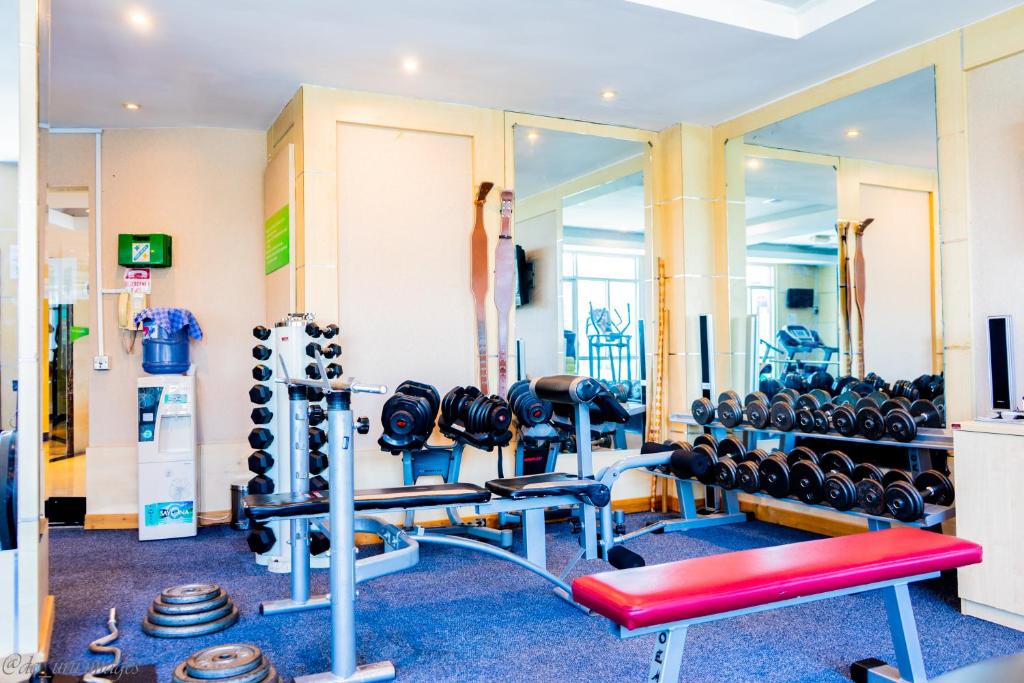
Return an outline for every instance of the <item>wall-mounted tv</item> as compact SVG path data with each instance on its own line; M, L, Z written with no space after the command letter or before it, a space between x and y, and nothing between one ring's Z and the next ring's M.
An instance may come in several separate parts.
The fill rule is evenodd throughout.
M786 293L786 307L792 309L799 309L812 308L814 305L814 290L806 288L789 288Z

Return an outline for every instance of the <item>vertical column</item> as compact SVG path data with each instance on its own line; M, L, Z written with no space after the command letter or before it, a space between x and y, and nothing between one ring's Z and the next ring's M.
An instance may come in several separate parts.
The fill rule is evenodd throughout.
M301 494L309 491L308 401L305 386L288 386L289 404L291 483L291 492ZM304 518L294 518L290 520L291 559L291 580L292 600L303 604L309 600L309 520Z

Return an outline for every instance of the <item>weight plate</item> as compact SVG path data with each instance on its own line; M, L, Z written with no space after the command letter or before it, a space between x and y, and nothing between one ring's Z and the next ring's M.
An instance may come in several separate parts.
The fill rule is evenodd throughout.
M941 418L933 402L925 399L920 399L913 402L910 407L910 412L913 417L924 417L925 419L921 426L934 428L941 427Z
M856 484L857 502L858 506L868 514L877 515L881 515L885 513L886 509L883 485L874 479L863 479Z
M738 465L732 459L720 460L714 467L715 475L715 484L727 490L731 490L737 487L737 483Z
M222 589L217 584L201 583L192 583L168 588L161 592L160 596L164 602L169 603L182 604L200 602L211 599Z
M852 475L855 468L853 461L846 453L836 450L832 450L823 454L819 460L819 463L823 471L827 474L833 472L841 472L849 476Z
M772 426L776 429L783 431L790 431L794 428L796 421L795 411L792 405L784 402L777 402L770 408L770 421Z
M834 399L833 403L838 406L841 405L855 405L860 397L856 393L850 392L845 392L840 394Z
M814 411L807 407L796 410L796 420L797 426L803 433L810 433L815 431Z
M871 406L867 406L858 410L857 415L857 428L859 433L866 438L870 440L879 440L886 434L886 423L885 419L877 408Z
M856 415L853 409L848 405L843 405L835 409L832 415L832 423L838 433L846 437L852 437L856 435L857 429L857 424Z
M219 607L204 612L185 614L168 615L157 612L151 607L147 612L147 620L152 624L163 626L188 626L202 624L217 620L230 613L234 606L229 600L227 603Z
M743 410L737 401L728 400L719 404L718 409L718 417L723 426L731 429L741 424L743 420Z
M700 424L709 424L714 421L715 415L715 410L713 405L709 399L701 397L695 400L691 405L691 411L694 419Z
M829 432L831 427L828 414L822 410L813 411L812 418L814 426L814 430L825 435Z
M167 603L158 597L152 604L152 608L156 612L167 615L193 614L207 611L218 608L226 603L228 599L227 593L222 590L211 599L195 603Z
M709 447L712 452L717 452L719 445L717 439L713 436L709 434L701 434L696 437L693 442L694 447L704 445Z
M737 392L731 390L727 390L720 393L718 397L718 403L720 403L731 400L739 403L740 397Z
M739 486L744 492L753 494L760 490L760 476L757 462L753 460L748 460L738 465L736 477Z
M723 439L719 444L717 451L717 455L719 459L728 457L737 462L741 461L746 456L746 448L740 440L732 436Z
M185 670L187 674L195 678L204 679L225 679L252 671L259 668L264 659L261 649L254 645L236 643L214 646L201 650L188 657L185 663Z
M843 511L851 509L857 502L857 493L856 488L851 478L841 473L834 473L825 478L824 488L825 490L824 500L835 509Z
M795 398L794 396L795 392L790 393L790 390L782 390L776 394L772 399L772 404L779 403L779 402L791 404L795 403Z
M909 412L901 408L892 411L884 417L885 430L896 440L902 442L910 442L917 436L917 424Z
M824 482L825 476L821 468L813 462L808 460L803 460L792 465L790 472L790 479L792 487L792 493L801 501L808 504L820 503L824 496Z
M893 469L885 472L881 480L883 487L885 487L897 481L903 481L907 483L912 483L912 478L909 472L897 469Z
M818 397L813 394L810 393L801 395L797 399L795 405L797 409L805 408L813 410L818 409L821 407Z
M818 457L816 453L809 448L802 446L798 446L791 450L786 457L786 460L789 465L792 465L803 460L809 460L816 463L818 462Z
M783 457L769 457L759 465L761 485L762 489L771 496L778 498L786 497L790 490L790 469Z
M910 484L898 480L886 488L884 496L886 508L897 520L904 522L911 522L917 520L923 515L924 503L921 493Z
M914 487L918 490L923 492L928 489L932 490L931 494L926 494L926 502L942 506L952 505L954 498L954 488L950 479L944 474L936 470L927 470L918 475L914 482Z
M147 618L142 620L142 632L154 637L173 638L181 638L205 635L221 631L236 623L239 618L238 609L233 607L227 615L211 622L189 626L163 626L151 623Z
M179 665L173 670L172 679L173 683L207 683L211 680L218 680L222 683L274 683L279 680L275 667L263 656L260 664L257 668L242 674L222 679L206 679L189 675L185 661Z
M744 405L748 407L751 403L758 402L769 404L769 397L762 391L754 391L747 395L744 400Z
M769 411L767 402L755 401L747 405L747 417L751 425L757 429L764 429L768 427L770 419Z

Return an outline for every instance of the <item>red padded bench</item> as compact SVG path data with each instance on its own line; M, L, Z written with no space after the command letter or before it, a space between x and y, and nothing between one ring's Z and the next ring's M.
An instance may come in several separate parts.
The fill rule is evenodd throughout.
M899 666L871 668L868 680L921 682L926 680L907 584L935 577L943 571L981 562L982 547L963 540L913 528L893 529L749 550L580 577L571 584L575 602L613 621L618 635L623 638L658 633L648 681L678 681L688 625L882 588Z

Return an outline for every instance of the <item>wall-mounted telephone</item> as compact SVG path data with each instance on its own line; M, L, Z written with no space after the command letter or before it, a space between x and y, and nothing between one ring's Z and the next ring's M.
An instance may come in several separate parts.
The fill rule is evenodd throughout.
M121 330L122 345L127 353L132 353L137 335L141 327L133 322L136 314L149 307L149 294L135 293L125 291L119 294L118 305L118 326Z

